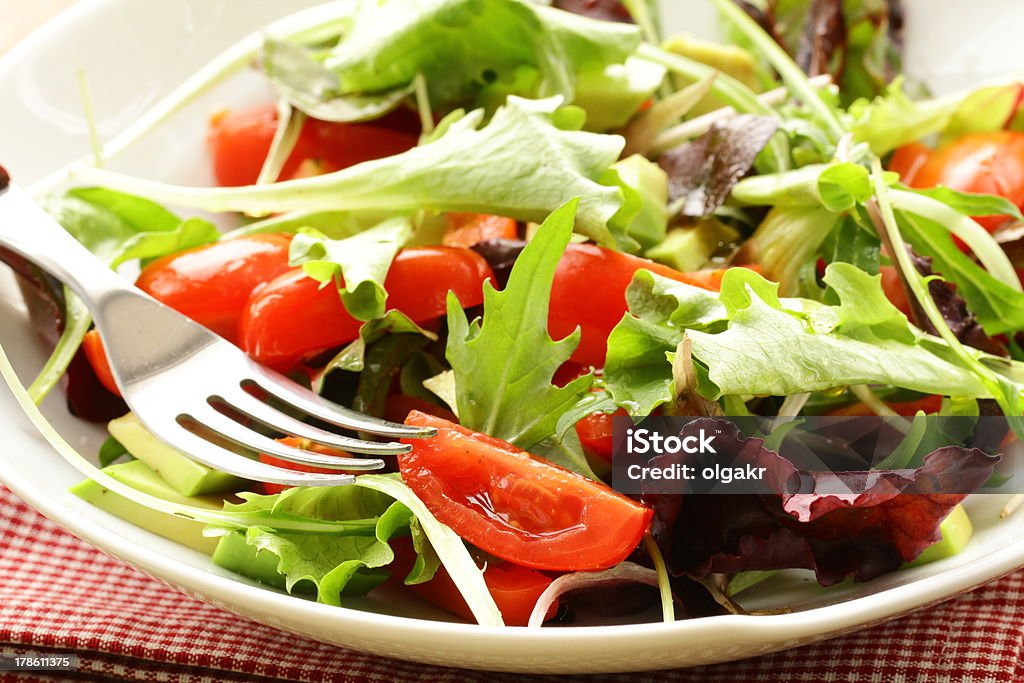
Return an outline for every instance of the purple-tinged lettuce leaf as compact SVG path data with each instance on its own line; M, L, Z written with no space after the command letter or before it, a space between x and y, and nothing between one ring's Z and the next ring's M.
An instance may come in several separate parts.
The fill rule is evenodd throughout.
M939 524L958 503L988 480L1000 458L975 449L943 447L925 456L922 466L913 470L818 473L800 472L786 459L765 447L762 439L742 438L735 424L703 417L687 424L680 436L715 431L717 455L679 454L657 456L654 467L675 464L765 467L764 486L779 493L692 495L643 494L642 500L656 510L652 531L673 574L701 578L710 574L797 568L814 570L821 585L832 585L850 576L861 582L897 569L940 539Z

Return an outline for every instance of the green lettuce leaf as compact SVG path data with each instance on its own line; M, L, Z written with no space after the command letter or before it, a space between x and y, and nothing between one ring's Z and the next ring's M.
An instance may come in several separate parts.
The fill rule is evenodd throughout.
M382 3L372 0L361 0L348 33L327 56L323 65L337 76L338 89L343 94L389 92L409 86L418 73L423 75L430 87L431 103L438 109L473 100L488 83L517 81L516 71L527 67L537 71L536 90L518 93L529 97L560 95L571 101L581 74L591 70L602 71L610 64L623 64L641 43L640 30L633 25L596 21L522 0L392 0Z
M446 354L455 376L458 413L462 425L506 440L525 450L533 449L556 435L559 418L588 394L593 382L593 375L581 376L561 388L551 384L555 371L568 360L579 341L579 330L561 341L553 341L547 331L548 310L555 270L571 236L578 202L573 200L551 214L517 259L505 290L497 291L489 282L484 285L484 318L470 323L456 297L450 293L448 301L449 337ZM542 454L557 464L588 476L594 476L581 451L545 444Z
M307 275L325 285L336 284L346 309L355 318L365 321L381 317L385 313L387 298L384 282L391 264L399 249L411 238L413 231L411 220L406 217L396 217L387 220L372 228L343 239L331 239L319 231L308 229L302 231L293 238L290 249L290 265L301 265Z
M225 503L225 511L234 514L244 513L251 517L252 524L243 530L246 542L260 552L268 552L278 558L277 571L284 576L287 590L292 591L296 584L308 580L317 588L318 601L338 606L346 586L357 572L388 566L395 558L389 542L397 534L412 533L419 560L406 580L409 584L430 580L439 565L437 557L422 537L422 530L408 507L377 491L359 486L317 488L293 488L272 496L243 493L244 503ZM299 528L281 528L283 519L294 525L306 520L347 521L360 523L335 533L313 532ZM208 525L205 534L211 536L239 533L239 529L231 525Z
M596 134L577 130L583 120L569 108L560 108L560 98L533 101L513 97L483 126L484 111L479 109L447 123L442 135L402 154L360 164L338 172L264 186L228 188L189 188L158 183L93 168L77 167L76 174L110 187L140 193L157 201L218 212L235 211L258 214L294 211L376 210L408 213L420 209L489 213L538 222L573 197L580 197L575 230L604 245L615 246L617 240L609 224L625 203L622 188L604 184L609 168L616 162L625 144L621 136ZM615 231L621 234L630 229L616 220Z
M720 294L698 290L645 272L637 274L628 291L631 311L610 336L606 383L617 403L639 416L672 399L670 356L685 336L690 339L693 357L700 363L701 393L712 399L733 395L789 395L859 384L889 385L926 393L973 398L991 398L989 389L972 372L961 366L946 343L913 327L885 297L878 279L847 263L834 263L826 270L825 282L841 303L831 306L807 299L779 298L776 285L747 269L735 268L726 273ZM983 362L998 363L1006 361L970 349Z

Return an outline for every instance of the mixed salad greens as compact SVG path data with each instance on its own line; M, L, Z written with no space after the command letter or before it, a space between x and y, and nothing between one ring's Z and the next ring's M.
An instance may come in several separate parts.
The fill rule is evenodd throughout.
M70 170L75 189L46 198L60 224L114 268L139 262L137 286L325 396L369 414L437 428L439 434L351 487L307 490L241 481L206 469L147 434L123 404L88 314L75 297L29 263L2 255L21 275L25 296L55 351L28 393L37 403L62 380L73 413L110 424L111 436L77 495L212 555L215 562L250 578L335 605L376 590L404 590L481 625L569 621L580 604L622 615L660 603L665 620L743 610L731 597L775 569L811 569L822 585L866 579L961 548L971 533L960 493L938 493L937 480L971 491L991 483L1000 443L924 447L920 428L878 465L879 477L858 495L622 495L609 488L613 416L692 416L691 430L723 416L903 415L1003 416L1010 440L1024 436L1024 248L1024 84L1009 81L937 98L911 96L899 68L902 16L899 0L709 0L721 14L729 46L661 35L656 3L647 1L349 0L304 11L231 48L116 140ZM176 186L114 172L105 166L191 99L256 59L279 99L252 110L212 112L208 144L217 187ZM721 447L741 461L757 462L780 481L797 471L775 439L744 437L733 426ZM208 220L211 212L234 224L224 233ZM289 440L298 448L339 454L313 443ZM885 487L898 470L903 493Z

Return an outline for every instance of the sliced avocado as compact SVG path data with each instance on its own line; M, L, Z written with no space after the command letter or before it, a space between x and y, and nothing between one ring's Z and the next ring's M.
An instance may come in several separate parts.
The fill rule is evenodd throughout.
M260 552L258 548L248 544L243 533L236 532L221 537L212 556L213 562L223 568L247 577L263 584L284 590L286 586L286 577L277 571L278 557L269 551ZM384 582L391 575L385 569L365 569L356 570L341 593L346 596L364 595ZM315 587L311 581L299 581L293 588L292 593L315 594Z
M668 39L663 45L664 49L704 64L732 77L756 91L759 87L758 68L755 58L749 51L737 46L720 44L696 39L689 36L678 35ZM708 95L689 113L692 117L724 107L726 104L713 95ZM690 83L680 83L680 85L687 85Z
M132 412L125 416L111 421L108 426L109 433L120 442L132 456L145 463L183 496L193 496L237 491L243 488L244 481L232 475L214 470L191 459L175 449L165 444L150 433Z
M906 565L912 567L951 557L963 551L973 534L973 526L968 515L962 505L957 505L953 510L942 522L940 526L941 539L929 547L914 560Z
M217 543L216 538L206 538L201 534L205 524L158 512L109 490L90 479L77 484L70 489L71 493L105 511L161 536L208 554L213 552ZM215 497L188 497L181 495L142 461L137 460L107 467L101 470L118 481L143 492L169 501L191 506L219 510L223 508L223 500Z
M733 228L714 219L705 219L698 222L695 226L675 228L670 231L663 242L645 253L647 257L683 272L698 270L707 266L712 257L724 247L739 240L741 234Z

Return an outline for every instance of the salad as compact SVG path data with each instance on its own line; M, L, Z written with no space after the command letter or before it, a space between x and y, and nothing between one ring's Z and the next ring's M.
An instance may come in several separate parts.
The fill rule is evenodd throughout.
M933 98L899 74L902 16L899 0L711 2L722 16L726 45L662 34L654 1L350 0L302 11L227 50L116 139L68 169L73 189L45 193L46 208L84 245L151 295L236 344L257 361L363 413L438 430L350 487L296 488L246 481L204 467L150 435L125 406L88 313L72 294L35 266L8 253L36 323L54 351L28 392L37 403L61 384L74 415L109 425L109 435L77 496L211 556L214 562L250 579L334 606L376 591L402 591L480 625L569 624L580 609L622 617L654 607L665 621L743 611L742 591L778 570L810 570L822 586L870 579L958 552L970 539L971 522L960 503L971 492L993 484L1000 453L1024 433L1024 214L1024 84L1010 80ZM693 417L684 430L717 427L719 452L781 480L802 473L786 456L783 433L754 436L721 422L726 417L906 416L909 427L856 494L670 495L654 492L625 495L611 486L616 418ZM248 67L264 73L278 99L255 108L211 111L206 144L216 187L178 186L117 173L116 157L199 94ZM936 442L923 417L998 418L1004 432L986 441L961 432ZM350 457L312 442L288 438L289 446ZM864 472L839 472L833 478L865 481ZM301 466L250 452L281 468Z

